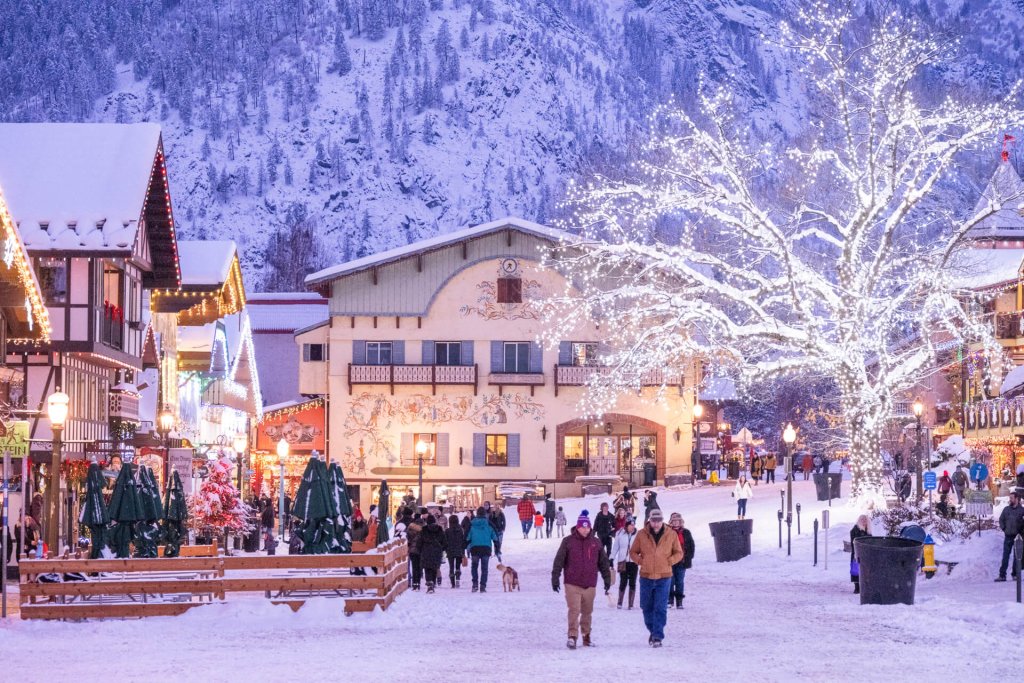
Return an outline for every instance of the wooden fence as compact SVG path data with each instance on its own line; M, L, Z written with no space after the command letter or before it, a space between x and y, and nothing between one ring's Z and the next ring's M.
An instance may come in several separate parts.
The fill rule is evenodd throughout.
M77 560L22 560L20 564L20 612L23 619L58 619L113 618L178 615L199 606L226 601L229 595L261 592L275 604L286 604L297 611L308 598L327 597L343 599L345 613L371 611L376 607L386 610L406 587L407 546L404 541L392 541L367 554L258 556ZM89 580L52 582L39 581L40 575L53 574L61 576L79 572ZM365 575L352 573L364 569Z

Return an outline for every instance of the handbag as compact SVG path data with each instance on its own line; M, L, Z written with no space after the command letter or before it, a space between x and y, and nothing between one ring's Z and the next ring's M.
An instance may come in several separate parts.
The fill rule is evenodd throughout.
M469 562L468 563L468 559L465 555L464 557L463 555L461 564L463 568L464 567L468 566Z
M624 573L626 570L626 561L621 561L617 562L617 568L616 568L618 573Z
M850 568L850 573L852 577L859 577L859 562L855 559L851 559Z

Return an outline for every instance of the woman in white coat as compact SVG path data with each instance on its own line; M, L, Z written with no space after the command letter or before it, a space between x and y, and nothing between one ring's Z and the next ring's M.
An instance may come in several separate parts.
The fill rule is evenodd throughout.
M737 501L737 515L739 520L745 519L747 500L753 497L752 487L745 476L740 476L732 495Z
M612 546L611 560L619 576L618 609L622 609L624 595L628 585L629 590L628 609L633 609L638 571L638 565L631 560L629 551L637 533L635 522L630 517L628 521L615 535Z

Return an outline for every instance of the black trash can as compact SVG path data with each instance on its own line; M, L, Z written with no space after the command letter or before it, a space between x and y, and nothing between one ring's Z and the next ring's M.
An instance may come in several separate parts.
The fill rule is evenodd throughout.
M709 524L714 543L717 562L726 562L739 560L751 554L752 519L715 522Z
M730 460L728 464L728 478L738 481L740 470L739 462L735 460Z
M829 475L822 473L813 473L813 479L815 486L817 501L824 501L829 499Z
M653 486L656 478L656 463L644 463L643 467L644 481L643 486L648 487Z
M914 601L917 575L920 567L923 551L923 544L911 539L896 537L884 537L866 536L854 540L854 548L859 564L859 575L861 604L876 604L881 605L902 604L913 605Z
M836 499L841 498L842 473L828 473L827 475L831 492L831 499Z

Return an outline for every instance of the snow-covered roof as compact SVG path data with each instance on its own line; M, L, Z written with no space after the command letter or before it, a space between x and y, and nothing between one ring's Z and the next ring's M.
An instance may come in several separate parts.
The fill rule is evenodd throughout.
M309 275L305 280L306 285L310 286L414 255L441 248L467 240L474 239L510 228L556 242L566 241L576 239L572 234L556 228L552 228L515 217L507 217L501 219L427 239L327 268Z
M954 286L963 289L982 289L1017 280L1024 260L1024 249L1016 248L968 248L955 253L950 262Z
M309 332L320 327L326 326L329 322L329 318L325 318L320 321L295 330L294 335L296 337L307 332Z
M0 125L0 184L4 189L10 211L18 225L29 251L49 250L130 250L134 244L160 142L160 127L156 124L17 123Z
M293 294L281 295L253 294L248 299L247 312L254 333L292 333L296 330L322 322L328 317L327 300L314 292L308 295Z
M1002 162L997 168L974 208L972 216L989 212L994 205L1001 204L1001 208L975 225L968 233L968 239L980 239L998 237L1024 237L1024 183L1011 162Z
M1003 380L1000 387L1000 393L1002 397L1009 398L1021 394L1024 387L1024 365L1020 365L1009 371Z
M234 241L186 241L178 240L178 249L182 286L201 286L205 285L216 286L224 284L229 279L231 266L237 254L237 248Z

